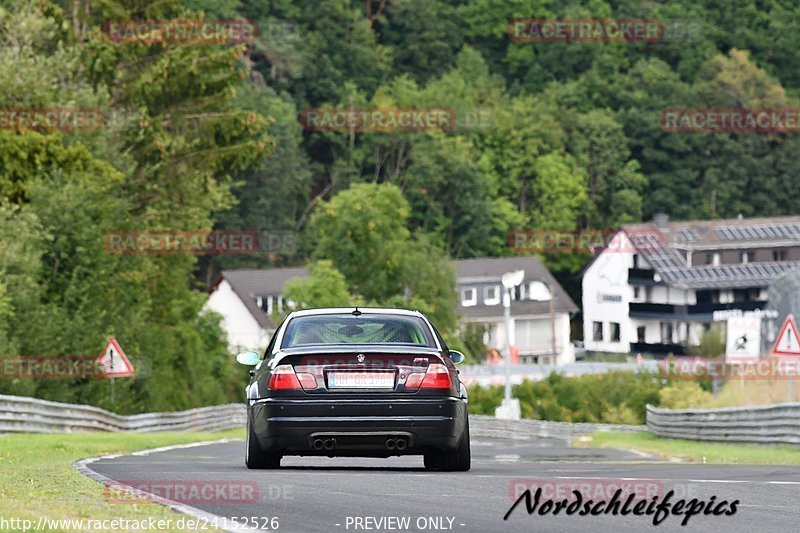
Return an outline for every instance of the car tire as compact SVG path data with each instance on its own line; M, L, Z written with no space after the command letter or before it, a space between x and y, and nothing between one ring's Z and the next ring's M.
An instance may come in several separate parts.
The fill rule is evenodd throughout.
M431 470L456 471L469 471L471 466L471 457L469 427L469 422L468 417L465 421L465 428L457 448L452 451L435 450L424 454L424 465L426 469Z
M248 415L245 451L245 463L248 469L272 469L279 468L282 457L280 454L271 453L267 453L261 450L258 444L249 416Z
M424 453L424 467L428 470L437 470L441 469L443 453L439 450L433 450L428 452Z
M469 471L471 466L471 457L469 427L468 416L465 421L465 428L458 446L455 450L444 452L442 459L442 470L449 471Z

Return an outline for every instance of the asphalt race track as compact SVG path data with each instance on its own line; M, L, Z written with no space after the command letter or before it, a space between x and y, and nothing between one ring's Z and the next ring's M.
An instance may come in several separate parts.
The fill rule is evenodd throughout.
M250 471L243 465L243 442L237 441L99 460L89 465L92 470L107 477L140 487L168 483L245 485L256 490L233 504L222 496L190 499L186 504L221 517L253 520L246 525L273 530L268 520L277 516L277 531L299 532L394 531L454 531L458 532L531 531L705 531L745 532L766 531L799 531L800 467L694 465L658 460L624 451L569 448L566 440L552 437L519 439L472 436L473 470L465 473L426 472L422 467L422 457L395 457L390 459L285 457L280 470ZM591 483L589 491L615 483L633 483L663 491L675 490L674 498L709 500L715 495L715 502L739 500L737 512L732 516L694 515L684 527L680 526L683 516L667 516L661 524L653 527L653 516L614 516L608 513L595 516L528 514L523 501L505 522L503 517L514 502L514 485L536 482L538 486L565 486L570 483Z

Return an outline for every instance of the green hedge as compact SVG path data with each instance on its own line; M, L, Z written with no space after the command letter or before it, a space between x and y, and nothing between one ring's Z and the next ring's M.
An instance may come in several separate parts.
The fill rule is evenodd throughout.
M619 371L605 374L566 377L553 373L541 381L526 381L512 388L512 396L519 399L523 418L555 421L574 422L645 424L645 404L659 405L659 391L668 385L667 381L653 374L639 374ZM469 390L469 413L493 415L496 407L500 405L503 397L503 386L482 387L473 385Z

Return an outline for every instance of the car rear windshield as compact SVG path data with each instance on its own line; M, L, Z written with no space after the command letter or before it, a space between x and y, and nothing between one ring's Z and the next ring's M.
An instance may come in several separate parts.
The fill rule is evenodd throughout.
M339 344L396 344L435 347L432 334L427 324L420 317L393 315L368 315L337 314L333 315L303 316L292 318L288 324L281 344L281 348L288 348L312 345Z

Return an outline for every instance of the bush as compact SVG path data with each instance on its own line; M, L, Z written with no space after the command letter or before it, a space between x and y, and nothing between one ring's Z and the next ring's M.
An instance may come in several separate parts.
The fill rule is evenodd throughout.
M495 410L502 402L504 392L502 386L494 386L484 387L476 385L468 388L468 403L469 413L474 414L479 414L494 415Z
M659 391L659 406L663 408L672 409L698 408L704 405L711 399L712 395L701 387L697 382L691 381L681 381L673 383Z
M659 391L664 387L663 381L655 375L626 372L612 372L607 374L567 377L554 373L540 381L525 381L513 387L513 396L520 400L522 417L532 419L572 422L643 424L646 420L646 404L660 405ZM476 386L469 389L470 413L494 415L494 409L502 402L503 386L485 388Z

